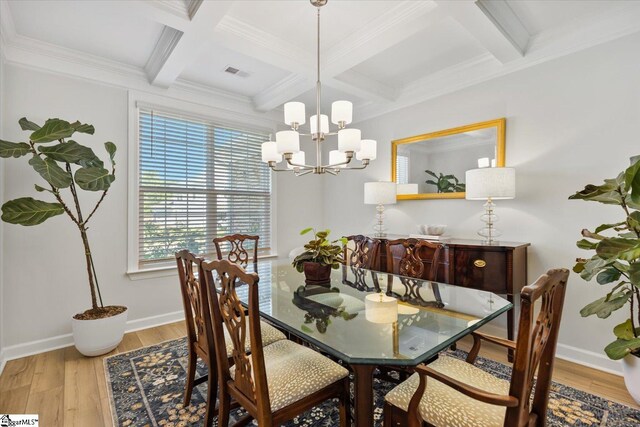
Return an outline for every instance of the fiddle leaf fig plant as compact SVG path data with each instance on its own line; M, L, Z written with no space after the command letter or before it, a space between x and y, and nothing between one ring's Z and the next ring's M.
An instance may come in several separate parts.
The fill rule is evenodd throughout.
M606 289L606 295L584 307L580 312L583 317L595 315L600 318L607 318L615 311L629 305L629 318L613 328L616 339L604 348L609 358L617 360L631 354L640 357L640 157L634 157L632 161L632 165L613 179L605 179L602 185L589 185L568 198L572 200L582 200L620 206L623 213L619 221L598 226L593 231L582 229L582 239L577 242L578 248L596 252L590 259L578 258L573 270L587 282L595 278L597 283Z
M338 269L343 262L343 257L342 255L343 247L348 242L345 237L331 241L327 240L330 230L324 230L317 232L312 227L301 230L300 235L304 235L313 231L314 238L304 245L305 251L296 257L292 263L298 272L304 272L304 262L315 262L324 265L330 265L334 269ZM342 245L336 245L339 241Z
M92 308L84 313L74 316L78 319L105 317L126 310L124 307L104 307L101 296L93 259L87 233L89 222L104 199L115 178L115 161L116 145L108 141L103 145L109 156L110 168L105 168L104 163L91 148L70 139L76 133L94 135L95 126L78 122L70 122L56 118L49 119L41 126L22 117L18 122L22 130L31 132L27 142L12 142L0 140L0 158L18 158L30 156L28 163L44 182L42 186L35 183L35 190L40 193L46 193L53 201L38 200L31 197L23 197L5 202L2 206L2 220L8 223L26 226L38 225L55 216L66 214L76 226L83 244ZM94 205L88 210L84 210L80 203L79 190L101 193Z
M455 175L451 174L445 175L442 173L437 174L430 170L425 170L426 173L436 179L435 181L431 179L426 180L425 182L432 185L436 186L437 193L464 192L466 187L464 183L459 182L459 179Z

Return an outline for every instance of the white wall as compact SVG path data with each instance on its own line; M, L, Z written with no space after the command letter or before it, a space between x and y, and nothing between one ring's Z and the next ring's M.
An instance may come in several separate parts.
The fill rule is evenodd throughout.
M374 219L374 207L363 205L363 182L390 179L390 140L501 117L507 117L506 164L517 169L517 196L515 200L498 202L499 228L504 231L503 239L531 243L529 254L529 282L551 267L572 267L575 258L587 254L575 247L581 229L615 221L621 215L615 207L567 200L568 196L588 183L599 183L602 179L612 177L628 166L630 155L640 154L640 34L636 34L448 95L356 125L361 127L363 135L378 140L379 158L362 173L345 173L325 181L325 219L327 226L340 233L370 232ZM602 348L613 339L612 328L626 313L620 313L613 319L581 318L578 312L581 307L604 294L602 287L593 283L586 283L572 273L569 285L560 340L559 354L576 358L586 362L617 370L619 366L602 356ZM418 224L433 223L448 224L454 237L475 238L483 203L461 200L436 200L432 201L402 201L387 209L387 223L392 233L418 232ZM342 201L339 209L331 208L336 200Z
M117 179L94 219L89 233L105 304L122 304L129 307L129 319L136 320L183 310L176 275L158 278L132 281L125 273L127 266L127 148L128 99L126 90L6 64L5 69L3 98L7 107L4 111L4 137L8 140L22 140L24 136L16 121L23 115L36 122L42 122L52 116L94 124L96 131L94 136L77 136L79 142L93 145L97 151L102 150L102 142L109 140L118 144L117 165ZM80 239L77 230L66 216L60 215L34 228L5 224L2 248L4 267L2 274L5 286L1 316L4 321L4 344L19 353L22 344L45 339L50 344L67 343L69 339L48 340L53 337L70 333L70 318L74 314L90 307L90 300ZM276 175L278 248L282 255L301 243L295 238L299 229L322 222L322 182L309 177L299 179L289 176ZM33 184L40 180L24 158L5 161L4 200L27 196L47 198L34 190ZM295 209L291 209L291 200L296 202Z

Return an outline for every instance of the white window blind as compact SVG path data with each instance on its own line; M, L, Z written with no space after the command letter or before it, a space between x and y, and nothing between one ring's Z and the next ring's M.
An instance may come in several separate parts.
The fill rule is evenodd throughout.
M172 259L176 251L187 249L195 254L208 255L214 252L212 238L235 233L259 235L259 252L269 252L271 244L271 173L266 164L261 161L261 144L268 139L268 135L252 131L236 129L208 121L162 111L140 108L139 113L139 199L138 262L140 267Z
M396 184L408 184L409 180L409 157L405 155L396 155Z

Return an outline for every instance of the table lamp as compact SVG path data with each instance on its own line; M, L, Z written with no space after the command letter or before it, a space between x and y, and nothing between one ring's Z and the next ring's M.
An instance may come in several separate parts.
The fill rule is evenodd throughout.
M478 231L479 235L485 238L486 244L493 244L494 238L501 235L500 231L494 228L494 223L499 219L494 213L495 205L492 200L507 199L511 199L515 198L515 169L503 167L490 167L484 168L468 170L465 177L466 191L466 200L486 200L484 206L485 212L480 218L486 225Z
M364 188L364 203L377 205L377 215L376 213L377 222L374 226L375 233L375 237L386 237L386 229L383 223L384 217L384 205L389 204L396 204L397 186L395 182L366 182Z

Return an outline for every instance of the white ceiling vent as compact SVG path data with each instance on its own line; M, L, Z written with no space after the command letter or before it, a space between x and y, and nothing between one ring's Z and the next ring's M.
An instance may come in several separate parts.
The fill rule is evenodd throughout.
M232 66L227 66L224 68L224 72L240 77L248 77L250 74L247 72L241 70Z

